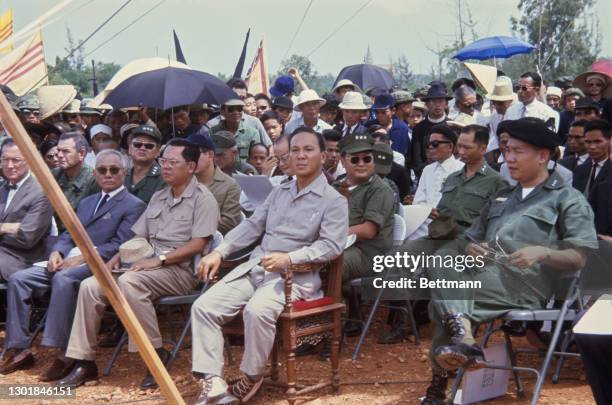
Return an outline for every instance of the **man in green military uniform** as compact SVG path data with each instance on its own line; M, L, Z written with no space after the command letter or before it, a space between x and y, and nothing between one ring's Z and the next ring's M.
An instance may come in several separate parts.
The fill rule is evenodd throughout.
M484 267L475 266L460 272L452 268L440 268L429 271L429 281L464 282L481 282L480 288L467 289L431 288L430 315L434 330L431 353L433 365L433 379L423 403L430 405L444 404L446 400L447 371L461 367L471 368L483 365L484 356L481 348L476 344L471 332L472 323L488 322L513 309L538 309L543 307L554 291L562 274L570 274L583 267L586 261L584 249L597 247L592 210L581 193L563 183L557 173L549 174L547 164L561 140L541 120L534 118L524 118L506 123L504 130L510 137L507 147L506 159L512 178L519 182L516 186L499 193L483 207L479 217L465 232L466 238L476 241L490 241L466 244L465 254L481 259L491 248L497 252L494 260L486 260ZM452 252L440 250L436 253L442 256Z
M394 197L393 212L397 214L399 213L399 206L401 202L399 197L400 193L396 184L386 176L391 172L393 160L393 152L390 145L383 143L375 143L373 146L373 153L376 173L385 183L392 190Z
M255 168L244 160L238 158L238 150L236 140L230 132L226 131L220 131L212 135L212 139L215 147L215 164L225 173L231 176L236 173L240 173L250 175L256 175L257 173Z
M71 206L75 211L82 198L100 191L95 182L92 168L84 163L88 145L84 137L79 132L69 132L61 135L58 142L57 151L57 156L59 164L59 168L53 170L53 174L60 187ZM57 217L59 233L63 232L66 229Z
M133 165L125 179L125 185L129 192L148 204L151 198L155 192L161 189L166 185L161 174L161 169L156 159L159 157L162 138L162 134L156 127L148 125L143 125L133 129L130 135L132 139L130 143L129 152Z
M374 141L369 134L351 134L344 137L340 142L342 164L346 169L346 177L342 180L335 181L334 185L343 195L347 196L349 205L349 235L356 235L356 242L350 247L344 251L344 270L342 275L343 289L345 295L350 294L350 283L352 279L372 274L372 261L374 256L387 253L392 246L393 240L393 226L394 218L393 209L394 199L393 192L375 172L373 149ZM361 324L348 322L345 326L345 332L349 336L359 335L361 331ZM349 317L354 316L358 308L349 307Z
M221 131L228 132L232 135L236 142L239 154L239 159L243 161L247 161L249 148L252 143L264 143L256 129L245 125L242 120L242 115L244 103L241 99L229 99L222 105L221 110L225 119L220 121L217 125L211 128L210 133L215 134Z
M428 228L428 237L418 240L408 240L397 250L402 253L406 252L411 255L430 254L448 242L452 242L456 238L462 236L465 231L479 215L481 208L498 192L508 187L504 179L485 162L485 156L489 138L489 131L484 127L477 125L469 125L461 129L457 144L457 156L464 164L463 169L449 175L443 184L441 191L442 195L437 207L432 209L430 216L432 220ZM380 336L378 342L384 344L399 343L404 339L408 331L408 321L404 312L398 311L393 320L391 333Z

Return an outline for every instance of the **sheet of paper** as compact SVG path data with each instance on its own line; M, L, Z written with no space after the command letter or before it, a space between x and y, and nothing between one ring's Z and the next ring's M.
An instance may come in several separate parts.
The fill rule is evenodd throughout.
M584 315L573 328L574 333L581 334L604 335L612 335L612 295L602 295L587 311Z
M406 236L407 238L417 230L426 220L429 216L432 210L432 207L425 205L404 205L404 219L406 223Z
M250 176L236 173L233 177L239 185L251 204L256 207L262 204L273 189L273 186L268 176L260 175Z

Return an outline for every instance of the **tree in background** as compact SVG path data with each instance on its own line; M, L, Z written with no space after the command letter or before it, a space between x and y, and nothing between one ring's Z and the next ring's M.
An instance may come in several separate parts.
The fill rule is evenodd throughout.
M507 61L503 69L514 70L526 61L533 68L538 66L545 79L551 81L563 75L574 76L587 70L596 59L601 49L601 35L597 17L592 13L596 0L520 0L517 6L522 15L519 19L511 18L512 30L527 41L537 46L537 50L525 57Z
M404 89L413 89L414 86L415 88L414 77L409 61L405 55L402 55L395 60L396 61L391 60L391 66L392 74L396 82L398 87Z

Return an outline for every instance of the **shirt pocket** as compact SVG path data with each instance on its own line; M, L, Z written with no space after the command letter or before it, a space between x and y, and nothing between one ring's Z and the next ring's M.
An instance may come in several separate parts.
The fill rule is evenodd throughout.
M472 190L466 190L464 194L465 199L463 203L464 206L467 211L473 214L478 214L482 208L490 198L490 192L483 190L474 189Z
M556 234L555 228L558 217L558 212L542 207L536 207L525 212L521 217L520 231L516 234L531 241L537 242L550 240L551 235Z
M184 212L187 210L181 210L179 211L172 212L172 225L169 224L165 230L165 231L174 235L178 238L184 239L187 235L187 239L189 239L192 233L192 229L194 225L193 221L194 221L192 213L194 211Z
M162 208L161 206L154 206L147 210L145 215L146 215L147 228L149 233L149 237L154 237L157 235L160 228L160 220L161 216Z

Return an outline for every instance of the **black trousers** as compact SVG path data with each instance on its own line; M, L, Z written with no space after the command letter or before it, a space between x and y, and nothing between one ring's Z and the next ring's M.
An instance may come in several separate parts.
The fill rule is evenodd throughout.
M597 404L600 405L607 405L612 404L612 336L608 335L597 335L575 334L578 348L582 357L582 361L586 371L587 377Z

